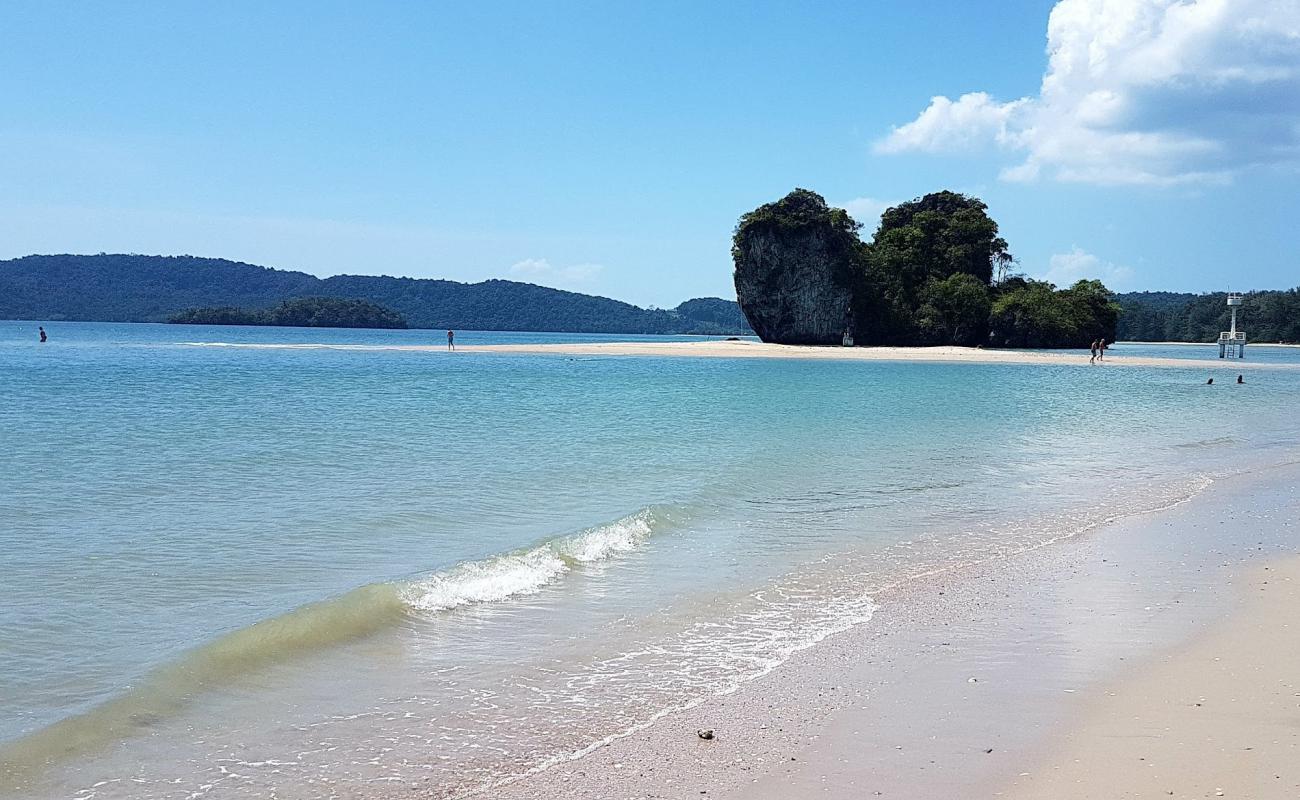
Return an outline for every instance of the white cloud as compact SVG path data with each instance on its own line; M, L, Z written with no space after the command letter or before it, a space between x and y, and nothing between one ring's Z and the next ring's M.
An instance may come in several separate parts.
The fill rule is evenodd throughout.
M1083 250L1076 245L1067 253L1055 254L1050 257L1048 271L1036 277L1050 282L1062 288L1067 288L1082 279L1099 279L1111 290L1123 290L1130 287L1134 274L1131 268L1104 261L1094 255Z
M525 259L512 265L509 269L511 275L529 282L555 286L562 288L585 284L594 280L605 268L599 264L584 263L555 268L547 259Z
M867 197L860 197L845 202L832 205L846 210L852 218L863 225L865 230L874 230L878 224L884 211L897 203L889 202Z
M1000 103L983 92L962 95L955 101L939 96L913 121L896 128L875 146L877 153L957 152L993 146L1024 157L1001 171L1002 180L1026 181L1040 178L1107 185L1124 184L1167 185L1224 182L1250 166L1300 164L1300 3L1295 0L1061 0L1050 13L1047 33L1049 61L1037 96Z
M873 146L876 153L891 154L911 151L934 152L955 152L975 150L993 143L1009 143L1013 134L1007 128L1020 110L1031 102L1026 99L1005 103L998 103L986 92L962 94L955 102L944 96L933 97L929 106L914 121L893 129L890 135Z

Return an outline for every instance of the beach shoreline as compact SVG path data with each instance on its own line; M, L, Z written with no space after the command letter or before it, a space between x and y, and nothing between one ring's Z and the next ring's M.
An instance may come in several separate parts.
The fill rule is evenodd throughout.
M1245 369L1270 368L1295 369L1293 365L1250 362L1234 359L1191 359L1117 355L1111 350L1109 357L1092 364L1086 354L1067 351L1045 350L1006 350L949 346L923 347L840 347L774 344L747 340L718 340L699 342L623 342L568 344L511 344L466 346L457 348L463 352L576 356L611 356L797 359L858 362L914 362L1067 366L1212 368Z
M1300 625L1295 622L1295 610L1300 607L1300 556L1272 561L1241 576L1232 586L1237 597L1229 617L1185 644L1168 651L1104 686L1085 706L1082 718L1051 745L1053 751L1029 774L1016 777L1006 795L1010 800L1160 797L1294 798L1300 795L1300 681L1294 667L1300 660Z
M1152 680L1145 669L1210 637L1232 635L1256 612L1238 602L1256 586L1265 567L1297 574L1300 549L1300 465L1285 465L1220 480L1195 498L1165 510L1128 517L1071 540L1006 559L963 567L880 596L876 619L795 656L772 674L659 721L647 728L535 775L489 790L494 798L715 797L769 800L791 797L1056 797L1031 782L1037 775L1059 774L1081 797L1095 796L1086 767L1079 775L1059 767L1118 711L1111 698ZM1276 778L1279 793L1234 796L1294 797L1295 779ZM1210 686L1202 664L1184 671L1192 685ZM1266 641L1254 638L1242 657L1255 658ZM1250 709L1237 705L1238 724L1253 725ZM1132 770L1151 769L1134 754ZM715 731L710 741L695 735L701 728Z
M1055 350L1006 350L952 346L918 347L885 346L875 347L844 347L774 344L741 339L715 340L700 341L646 342L615 342L458 345L453 352L442 345L429 344L383 345L269 343L227 343L183 342L186 346L297 350L334 350L352 352L404 352L458 354L536 355L573 357L626 357L807 360L847 362L896 362L954 364L1006 364L1013 365L1172 368L1221 368L1227 371L1270 369L1300 369L1299 365L1216 358L1198 359L1125 355L1111 350L1106 358L1092 365L1086 353Z
M260 342L180 342L182 346L263 350L421 353L455 355L462 354L531 355L567 357L610 357L803 360L849 362L893 362L950 364L979 364L1167 368L1222 368L1227 372L1265 369L1298 370L1300 365L1209 357L1203 359L1132 355L1123 353L1121 344L1202 347L1209 351L1213 345L1184 343L1120 343L1121 350L1108 349L1106 357L1093 363L1083 351L1048 349L1020 350L951 346L869 346L851 347L775 344L746 339L714 339L694 341L630 341L559 343L457 344L454 351L442 344L373 344ZM1296 345L1266 345L1270 347L1300 347Z

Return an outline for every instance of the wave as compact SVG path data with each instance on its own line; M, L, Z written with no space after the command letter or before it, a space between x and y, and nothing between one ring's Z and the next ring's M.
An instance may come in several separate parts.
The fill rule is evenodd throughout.
M655 531L656 523L662 521L650 508L613 522L590 528L579 533L546 542L538 546L459 565L445 572L407 583L399 593L410 607L423 611L444 611L472 604L503 601L513 597L535 593L555 582L576 566L601 562L634 550Z
M540 591L577 567L604 562L635 549L671 519L667 513L647 508L618 520L543 542L537 546L464 563L425 577L363 586L337 597L310 604L221 636L148 673L134 688L83 713L70 716L0 747L0 790L60 760L92 752L128 736L145 731L161 720L179 712L204 690L221 686L248 672L378 633L401 623L413 614L442 613L473 604L499 602Z

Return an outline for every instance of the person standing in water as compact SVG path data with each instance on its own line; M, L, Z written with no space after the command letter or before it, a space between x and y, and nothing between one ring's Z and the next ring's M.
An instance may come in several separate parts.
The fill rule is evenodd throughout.
M47 335L43 327L44 326L38 326L39 336L39 341L44 344L47 340Z
M454 330L447 330L447 342L448 350L454 350Z

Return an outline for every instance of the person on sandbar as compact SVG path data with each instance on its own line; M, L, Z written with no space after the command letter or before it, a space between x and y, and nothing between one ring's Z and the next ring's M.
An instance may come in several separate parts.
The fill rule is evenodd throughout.
M454 350L454 330L447 330L447 342L448 350Z
M1090 364L1094 364L1097 358L1098 352L1098 340L1094 339L1094 340L1091 344L1090 353L1091 355L1090 360Z

